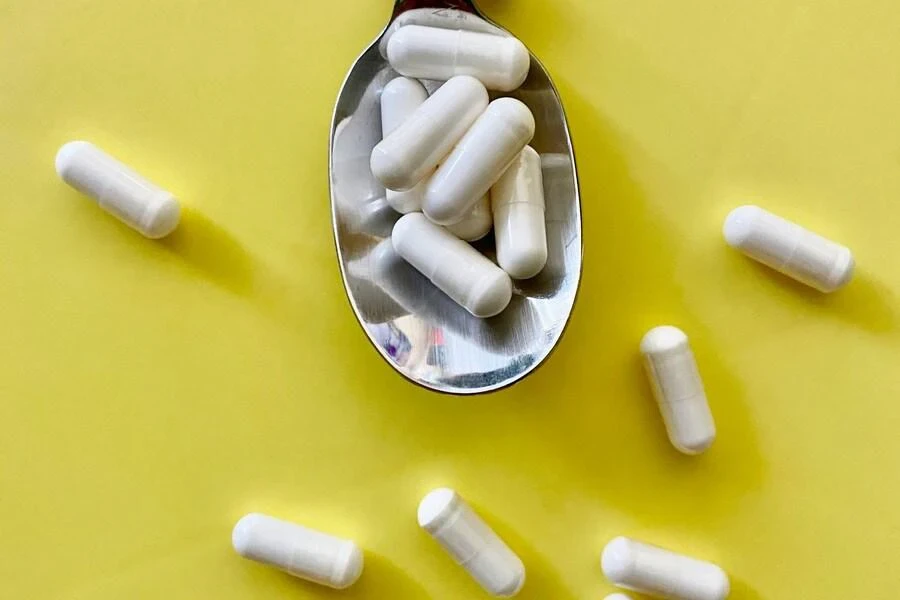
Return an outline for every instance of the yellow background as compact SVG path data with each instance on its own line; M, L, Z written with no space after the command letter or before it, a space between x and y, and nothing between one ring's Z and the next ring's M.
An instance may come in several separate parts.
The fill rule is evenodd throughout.
M568 111L579 165L586 239L583 284L570 327L555 355L530 378L499 394L464 399L438 395L406 383L371 348L345 300L331 238L326 142L336 92L353 59L380 32L389 11L388 0L330 2L186 0L0 0L0 597L88 600L153 599L479 598L482 592L414 523L417 501L433 485L451 485L466 495L524 558L529 572L522 600L591 599L612 591L599 570L599 554L606 540L622 533L715 560L734 576L734 599L895 598L900 538L900 282L900 13L895 0L484 1L484 10L523 39L552 72ZM719 228L729 209L751 200L850 245L858 260L857 278L844 291L824 298L754 264L724 246ZM189 211L172 239L153 243L124 227L56 179L52 158L63 141L88 138L177 194ZM366 549L366 570L357 586L343 593L324 590L238 558L230 548L230 526L248 510L268 512L355 539ZM635 353L643 331L665 321L681 326L691 335L720 432L713 450L699 458L682 457L669 446Z

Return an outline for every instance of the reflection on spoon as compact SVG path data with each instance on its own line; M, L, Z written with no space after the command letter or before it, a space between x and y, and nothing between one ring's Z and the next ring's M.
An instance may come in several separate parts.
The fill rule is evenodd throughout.
M431 326L443 327L470 340L475 345L499 354L514 354L540 331L539 315L519 296L514 296L508 308L497 316L489 319L476 318L443 293L394 251L391 240L387 239L377 244L368 255L373 281L399 305L409 313L417 315Z

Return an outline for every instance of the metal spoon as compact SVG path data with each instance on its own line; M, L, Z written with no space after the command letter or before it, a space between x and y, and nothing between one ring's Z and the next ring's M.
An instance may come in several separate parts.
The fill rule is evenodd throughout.
M530 106L538 128L531 144L542 156L549 255L546 268L534 279L514 282L514 297L509 307L497 317L479 320L452 301L394 253L389 238L392 225L399 217L385 201L385 191L369 169L369 155L381 136L379 95L386 82L397 76L382 54L387 39L400 26L411 23L456 29L469 29L509 36L507 32L484 18L470 0L397 0L389 25L353 64L340 91L333 116L329 164L334 232L338 258L349 301L364 331L386 361L412 382L443 392L469 394L493 391L518 381L542 363L557 344L569 319L579 284L582 261L582 238L579 194L573 150L563 108L548 73L532 53L529 76L521 88L509 94ZM474 244L489 256L493 256L493 236ZM439 83L425 82L431 92Z

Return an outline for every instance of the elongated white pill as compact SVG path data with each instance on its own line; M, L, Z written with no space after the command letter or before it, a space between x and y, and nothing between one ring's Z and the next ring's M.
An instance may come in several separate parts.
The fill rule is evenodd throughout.
M459 76L449 80L427 99L401 124L373 148L370 164L372 173L388 189L399 191L408 190L428 176L453 148L488 105L488 95L486 89L477 79L467 76Z
M154 239L166 236L177 227L180 217L179 203L173 195L145 179L128 167L87 141L72 141L63 145L56 155L55 164L57 173L69 185L97 201L100 207L148 238Z
M525 279L537 275L545 266L548 255L541 157L532 147L526 146L493 187L491 192L498 264L514 279Z
M440 488L432 491L423 498L418 509L418 523L491 595L499 597L512 597L520 591L525 581L525 567L521 560L508 546L472 509L459 494L449 488Z
M400 73L409 77L440 80L446 80L458 75L469 75L477 78L489 89L507 92L517 89L526 79L530 64L530 56L524 45L517 38L463 30L456 30L416 25L407 25L394 32L387 45L387 57L392 67Z
M502 175L534 135L535 123L532 113L525 104L512 98L501 98L493 101L459 142L428 182L423 203L423 210L431 220L439 224L448 225L459 221Z
M486 194L478 201L460 222L446 227L450 232L460 239L471 242L476 241L484 237L491 229L493 222L490 198L490 194Z
M395 17L380 39L379 46L379 51L383 58L387 59L387 46L394 33L403 27L410 25L417 25L455 30L460 29L498 35L510 35L503 30L476 15L463 10L451 9L413 8L405 11Z
M607 544L602 554L602 569L606 577L618 586L667 600L724 600L730 592L730 584L727 574L715 564L678 554L661 548L624 537L616 537Z
M459 239L442 227L432 223L421 213L410 213L400 218L395 225L391 237L395 251L430 280L433 284L475 316L483 318L494 316L503 311L511 300L512 286L508 275L467 243Z
M290 574L331 588L342 589L352 585L361 575L363 568L363 553L355 543L292 523L257 513L251 513L240 519L232 531L232 543L235 551L243 557L275 567Z
M716 439L716 427L707 400L703 384L686 334L674 326L658 326L646 333L641 342L640 347L648 376L671 442L676 449L687 454L697 454L706 450Z
M849 249L754 205L745 205L734 209L726 219L723 230L727 243L752 258L788 276L825 293L833 292L847 284L852 276L855 264L853 256Z
M399 77L390 81L384 88L381 95L381 112L383 137L387 136L401 124L428 98L428 94L423 85L416 80L404 77ZM420 211L425 185L423 181L409 190L403 191L386 190L386 201L397 211L404 214L409 212Z
M616 593L606 596L604 600L633 600L628 595L620 593Z

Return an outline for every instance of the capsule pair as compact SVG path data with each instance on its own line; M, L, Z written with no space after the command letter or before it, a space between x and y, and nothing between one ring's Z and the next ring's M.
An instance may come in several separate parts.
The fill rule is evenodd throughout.
M414 79L399 76L387 83L381 92L381 99L382 136L386 137L408 118L428 97L427 91L421 83ZM476 241L487 235L493 224L489 194L484 194L461 220L447 227L454 235L466 241ZM427 180L424 179L410 189L402 191L386 189L386 200L394 210L403 214L422 210L422 201Z
M545 209L543 178L541 172L541 156L530 146L526 146L491 188L490 194L483 197L462 221L446 228L462 240L473 241L485 236L492 224L494 229L494 239L497 249L497 263L512 279L528 279L538 274L547 262L547 227L544 215Z
M494 143L479 146L477 140L464 138L444 162L459 163L458 156L465 156L465 164L447 170L444 179L458 183L472 178L469 174L481 169L502 172L490 174L490 179L494 181L492 190L494 218L490 216L489 191L485 190L472 205L469 201L470 190L458 190L450 194L451 200L429 202L425 212L435 222L446 226L457 236L472 242L484 236L494 221L501 223L500 239L508 239L515 232L523 232L515 237L526 240L510 247L541 245L546 255L543 227L544 204L540 157L532 148L525 146L506 168L492 168L484 163L484 156L495 151ZM417 80L399 77L390 81L382 91L381 100L382 132L385 140L404 123L428 123L438 137L452 139L456 135L446 127L440 132L440 123L432 119L413 119L414 114L428 98L425 88ZM407 213L422 210L425 186L431 171L424 169L423 179L407 190L399 191L390 188L390 176L374 166L376 153L373 151L373 169L388 187L386 199L398 212ZM465 204L467 212L456 211L451 218L431 205L443 206L448 203ZM507 269L514 278L527 278L539 271L533 267L524 269L514 267ZM505 261L511 265L522 258L511 255L512 250L498 250L501 255L501 267ZM441 192L448 184L435 183L432 187ZM486 114L481 118L488 121L502 117ZM455 101L462 101L469 97L460 91ZM512 149L518 148L522 140L515 140ZM527 235L535 235L535 240L529 244ZM511 150L502 150L501 154L506 157ZM450 115L458 112L445 107ZM479 191L485 187L481 182L478 186ZM496 126L503 128L502 119ZM425 133L415 138L429 137ZM384 146L392 147L389 140ZM452 84L458 88L459 81Z
M756 206L746 205L733 210L725 220L723 231L727 243L758 261L822 292L830 293L846 285L852 277L854 266L853 255L849 249ZM685 333L672 326L655 327L644 336L641 345L647 371L671 441L676 448L685 453L694 454L704 451L715 439L716 429L696 363Z
M243 557L275 567L297 577L336 589L347 588L358 580L363 570L364 559L361 549L353 542L266 515L251 513L240 519L232 530L232 544L236 552ZM439 488L426 495L420 503L417 513L418 522L491 596L510 597L520 592L525 580L525 568L521 560L456 492L448 488Z
M383 127L387 135L373 148L370 165L373 174L389 190L402 192L412 189L428 178L421 200L422 209L431 220L440 225L452 225L460 221L499 179L534 135L535 123L530 111L522 102L511 98L500 98L488 104L487 92L479 80L466 76L459 76L451 79L409 113L401 123L392 129ZM407 88L411 96L417 83L399 83L394 86Z
M532 147L526 146L490 190L460 222L445 227L452 233L465 241L474 241L484 236L493 225L498 265L513 279L527 279L535 276L544 268L548 257L545 211L545 201L543 188L541 158Z
M544 197L540 155L531 147L526 145L487 194L481 198L462 220L445 228L464 241L475 241L485 236L493 226L494 230L498 265L513 279L528 279L538 274L545 266L548 256Z

